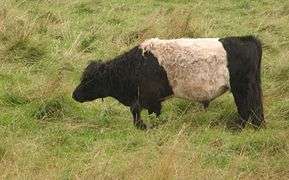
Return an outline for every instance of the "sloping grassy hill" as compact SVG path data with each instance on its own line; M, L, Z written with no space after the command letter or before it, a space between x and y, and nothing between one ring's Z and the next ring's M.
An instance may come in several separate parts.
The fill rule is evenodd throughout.
M80 179L92 178L101 179L263 179L289 179L289 1L279 0L252 1L246 0L239 1L229 0L218 1L194 0L112 0L108 1L100 0L0 0L0 178L15 179ZM163 115L158 119L144 112L143 116L147 123L157 125L157 128L145 132L137 130L133 127L129 110L112 99L83 104L78 104L71 99L71 93L78 82L82 70L90 59L109 59L127 50L145 39L153 37L167 38L188 37L216 37L255 34L263 41L264 50L262 68L263 74L264 105L267 128L255 131L249 124L241 134L226 130L226 124L236 117L236 110L231 93L227 94L214 101L206 112L199 104L178 99L172 99L164 103Z

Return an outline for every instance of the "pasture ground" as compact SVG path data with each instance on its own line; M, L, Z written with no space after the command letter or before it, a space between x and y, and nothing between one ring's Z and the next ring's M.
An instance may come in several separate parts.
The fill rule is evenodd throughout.
M225 0L197 0L109 0L0 0L0 179L7 179L144 179L289 179L289 1L281 0L243 1ZM159 120L143 111L143 117L147 123L157 125L157 128L144 132L134 128L128 108L109 98L103 103L99 101L79 105L71 99L71 92L78 82L83 69L90 59L110 59L148 38L155 37L166 38L189 37L219 37L249 34L257 35L263 42L264 49L262 65L265 115L267 127L258 131L254 130L250 124L240 133L229 131L225 125L237 115L232 95L228 93L212 102L206 112L200 104L178 99L171 99L164 103L163 112Z

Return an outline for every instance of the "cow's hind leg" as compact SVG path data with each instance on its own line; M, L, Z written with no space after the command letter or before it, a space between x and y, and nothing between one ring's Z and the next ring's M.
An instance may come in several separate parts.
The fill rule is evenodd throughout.
M143 130L145 130L147 128L145 123L142 121L141 116L141 107L139 103L137 102L135 103L130 106L130 110L133 116L133 122L136 128Z
M259 128L262 124L264 124L263 106L262 101L262 93L261 84L257 81L252 81L249 85L249 98L248 98L250 106L250 115L252 122L252 123L255 128Z
M236 104L239 115L239 117L237 121L236 120L236 125L237 125L239 129L243 129L249 117L250 113L249 109L248 96L248 83L246 82L235 82L231 83L231 90L234 97L235 103Z

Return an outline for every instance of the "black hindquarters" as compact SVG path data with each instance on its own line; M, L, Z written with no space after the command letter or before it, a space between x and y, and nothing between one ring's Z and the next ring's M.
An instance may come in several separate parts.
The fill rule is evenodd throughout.
M224 47L227 53L228 65L230 76L230 80L231 90L233 94L234 98L240 117L237 122L240 128L244 128L245 124L250 116L251 117L252 123L255 127L260 127L264 122L262 98L261 77L260 79L261 71L261 67L262 49L260 41L256 38L252 36L246 36L242 37L229 37L221 39L220 40Z

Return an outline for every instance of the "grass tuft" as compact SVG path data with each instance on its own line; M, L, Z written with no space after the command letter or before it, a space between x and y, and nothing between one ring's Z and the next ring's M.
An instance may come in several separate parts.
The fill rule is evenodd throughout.
M10 47L7 51L7 57L9 62L15 62L22 63L26 65L32 65L38 62L43 59L44 55L45 55L45 51L40 47L42 45L33 44L28 42L22 41L18 42L17 42Z
M93 44L96 40L98 38L94 35L90 36L89 36L85 38L82 41L81 39L80 46L80 51L82 51L86 53L91 53L97 49L94 46L93 48Z
M94 13L94 10L89 6L90 5L85 3L81 3L77 5L74 7L74 13L76 13L80 15L85 15Z
M5 94L0 97L0 101L2 105L9 106L14 106L23 105L29 103L29 100L24 97L23 97L19 95L7 92L5 92Z
M38 110L34 113L34 117L35 117L40 120L55 119L59 118L61 119L64 115L65 112L63 111L65 110L64 107L63 102L57 99L55 100L51 100L47 102L41 104Z

